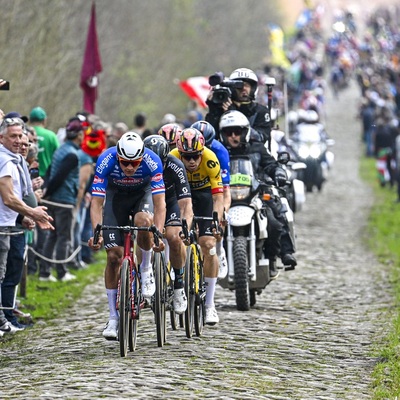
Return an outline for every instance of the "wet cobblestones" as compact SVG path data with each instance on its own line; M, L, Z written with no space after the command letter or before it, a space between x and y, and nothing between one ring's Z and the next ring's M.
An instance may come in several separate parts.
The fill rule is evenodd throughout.
M217 287L216 302L221 324L215 327L206 327L201 338L186 339L183 329L168 332L168 344L163 348L157 348L155 329L150 311L144 312L139 326L138 349L124 360L119 357L118 343L103 340L101 333L107 318L107 302L102 280L86 288L84 296L69 313L46 325L35 324L35 328L25 333L23 343L13 341L0 353L2 382L0 389L0 398L7 399L255 399L287 400L292 399L372 399L371 373L377 360L373 354L374 346L388 329L386 309L392 305L386 267L379 264L362 243L367 214L371 203L371 192L358 178L358 158L361 153L360 128L353 111L347 111L358 90L353 88L346 91L340 101L328 100L327 131L335 141L335 165L322 192L309 194L303 210L296 215L297 253L299 264L294 271L284 273L258 296L256 306L249 312L238 312L235 307L234 293Z

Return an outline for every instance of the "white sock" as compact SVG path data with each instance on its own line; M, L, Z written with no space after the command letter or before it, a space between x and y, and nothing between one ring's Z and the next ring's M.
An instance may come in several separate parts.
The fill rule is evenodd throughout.
M116 308L117 294L118 290L116 289L106 289L106 295L107 293L109 307L110 319L117 319L117 321L119 317L118 312Z
M205 280L206 288L206 294L205 305L208 306L214 306L214 297L217 278L213 278L205 277L204 280Z
M150 269L151 271L151 260L152 250L148 250L148 251L141 249L142 255L142 262L140 267L140 271L143 272L148 272Z

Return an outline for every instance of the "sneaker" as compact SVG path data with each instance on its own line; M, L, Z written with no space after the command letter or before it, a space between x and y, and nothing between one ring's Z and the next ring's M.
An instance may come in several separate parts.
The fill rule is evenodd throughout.
M215 306L206 306L205 309L205 324L213 326L219 322L219 318L217 312L215 308Z
M182 314L186 311L187 307L187 300L185 292L186 291L182 288L178 289L175 289L174 292L173 302L174 310L176 314Z
M219 256L219 265L218 278L220 279L224 279L226 276L228 272L228 266L226 258L225 250L223 249L222 248L221 253Z
M0 331L0 337L1 339L4 335L4 332Z
M44 282L57 282L57 279L52 275L50 275L47 277L40 276L39 279L39 281Z
M66 272L64 276L61 278L60 279L61 282L66 282L71 281L76 279L76 276L70 273L71 272Z
M141 272L141 280L142 294L144 297L148 298L154 295L155 291L155 282L153 273L150 269L149 271L145 271Z
M15 327L7 321L7 322L0 326L0 331L4 333L4 334L7 333L15 334L18 331L23 330Z
M115 319L110 319L107 323L105 328L103 331L103 337L108 340L117 340L118 338L118 329L119 321Z

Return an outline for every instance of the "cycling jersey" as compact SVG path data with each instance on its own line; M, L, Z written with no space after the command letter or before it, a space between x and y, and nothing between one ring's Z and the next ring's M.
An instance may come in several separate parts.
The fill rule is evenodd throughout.
M194 191L211 188L211 194L223 193L223 186L221 178L220 164L217 157L214 152L207 148L204 149L201 162L198 168L193 172L186 170L191 190ZM180 154L177 148L176 148L169 153L181 160Z
M151 185L151 189L152 195L165 193L165 187L163 177L163 170L162 163L158 155L149 149L145 148L142 161L133 176L129 177L125 175L120 167L117 157L116 147L113 146L103 152L99 157L96 164L95 174L92 185L92 196L105 197L108 190L114 190L120 192L130 193L144 190L146 186Z
M210 149L214 152L218 159L220 164L222 182L224 186L229 186L230 182L230 162L229 153L228 151L222 143L214 139L211 144Z
M185 198L190 198L191 196L190 188L187 176L186 170L181 160L178 159L170 154L169 154L166 161L163 174L166 192L166 199L167 205L172 202Z

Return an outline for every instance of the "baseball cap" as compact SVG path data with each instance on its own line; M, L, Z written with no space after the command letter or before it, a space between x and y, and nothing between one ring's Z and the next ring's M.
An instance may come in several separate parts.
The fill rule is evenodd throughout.
M36 107L32 109L29 116L29 120L32 122L36 121L40 122L45 120L47 117L47 115L44 109L40 107Z

